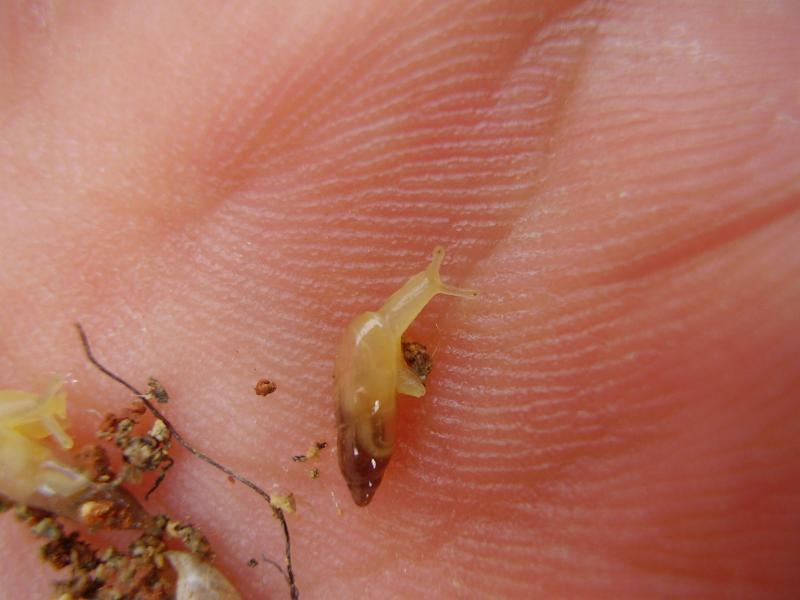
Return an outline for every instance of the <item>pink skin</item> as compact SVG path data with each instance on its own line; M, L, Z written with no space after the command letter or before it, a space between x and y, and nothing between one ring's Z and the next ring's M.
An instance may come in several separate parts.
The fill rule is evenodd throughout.
M23 1L0 6L1 387L36 387L51 372L71 375L71 413L78 442L88 442L102 412L125 406L126 393L87 366L70 323L81 320L103 360L139 385L157 374L174 397L166 412L196 445L266 486L294 490L300 510L291 520L298 583L305 598L344 597L789 597L800 587L800 251L800 87L800 13L796 2L551 3L526 14L525 3L303 3L226 5L186 3L62 3L53 10ZM397 450L374 502L365 510L353 506L330 449L322 452L319 481L289 459L317 439L335 441L330 378L337 339L350 317L377 306L425 262L438 242L449 250L443 270L450 282L482 290L478 301L437 298L412 330L438 352L426 397L401 399ZM218 548L219 564L248 598L283 597L284 588L274 568L245 566L250 557L281 558L279 528L258 499L178 450L177 465L149 505L200 524ZM34 538L7 515L0 519L0 587L8 597L46 597L55 574L37 560ZM264 400L251 390L262 375L278 381L279 391Z

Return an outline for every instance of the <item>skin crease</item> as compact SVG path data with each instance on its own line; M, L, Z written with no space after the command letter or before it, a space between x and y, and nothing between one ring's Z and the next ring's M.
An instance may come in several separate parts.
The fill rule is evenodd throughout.
M103 361L141 387L155 374L170 390L169 417L201 449L264 485L296 492L299 513L289 518L302 597L792 597L800 585L800 404L800 151L800 12L795 2L538 3L339 3L235 3L199 9L193 4L4 2L0 8L1 388L36 389L52 372L67 375L75 445L89 441L103 411L123 408L127 394L86 365L71 324L79 318ZM289 459L317 439L335 440L330 376L341 329L354 315L378 305L424 262L435 243L447 247L446 279L481 290L479 302L437 297L411 331L437 352L425 399L400 398L397 448L376 501L363 510L353 505L330 450L323 450L318 481ZM260 500L176 449L177 464L148 506L200 524L220 554L217 564L247 598L285 597L281 579L271 566L246 567L249 557L279 559L283 540ZM8 515L0 519L0 587L11 597L47 597L54 572L39 563L33 537ZM251 390L263 375L278 382L278 391L264 400Z

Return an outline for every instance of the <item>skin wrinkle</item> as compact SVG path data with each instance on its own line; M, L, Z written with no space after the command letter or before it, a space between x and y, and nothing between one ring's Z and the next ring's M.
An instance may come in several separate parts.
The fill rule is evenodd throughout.
M509 215L504 215L504 219L503 220L504 222L508 222L509 220L513 218L513 214ZM496 198L496 195L495 196Z

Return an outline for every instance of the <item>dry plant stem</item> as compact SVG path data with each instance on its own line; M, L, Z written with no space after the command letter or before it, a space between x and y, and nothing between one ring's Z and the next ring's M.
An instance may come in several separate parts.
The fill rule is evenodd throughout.
M174 439L190 453L243 484L267 501L275 517L279 520L285 539L285 557L286 569L281 571L285 578L290 589L290 596L293 600L299 598L299 591L296 585L292 565L290 536L287 521L282 510L272 505L270 495L253 482L193 447L174 427L164 414L153 404L149 398L122 378L107 368L96 359L91 349L88 338L82 327L79 323L75 323L86 357L99 371L126 388L139 398L150 412L164 423Z
M158 488L163 481L166 476L167 472L174 464L174 460L168 456L163 459L167 463L164 467L161 472L157 477L154 483L151 487L145 494L145 500L149 500L150 495Z

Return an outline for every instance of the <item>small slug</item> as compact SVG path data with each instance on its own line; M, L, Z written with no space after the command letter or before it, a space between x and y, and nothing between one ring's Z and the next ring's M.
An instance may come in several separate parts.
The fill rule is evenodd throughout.
M397 393L418 397L424 396L425 387L421 380L405 363L401 346L401 336L431 299L438 294L443 294L471 298L478 295L474 290L456 288L441 282L439 270L446 252L440 245L433 250L432 261L425 270L413 276L376 312L365 312L354 319L346 328L335 364L334 376L337 407L338 445L339 466L355 503L363 507L370 502L381 481L394 449L396 400Z
M62 425L66 423L66 393L61 388L63 381L55 378L42 394L10 389L0 391L0 495L14 502L49 511L79 522L90 522L97 527L132 528L148 520L149 516L125 489L93 483L78 466L70 462L70 456L58 452L41 441L53 437L63 449L70 449L74 444ZM117 511L97 518L94 508L112 502Z
M80 472L61 461L51 449L39 441L48 437L55 438L63 449L72 448L72 441L61 425L66 419L66 394L61 389L62 381L56 378L41 395L18 390L0 390L0 493L15 501L50 510L54 498L62 499L73 495L90 486L90 481Z

